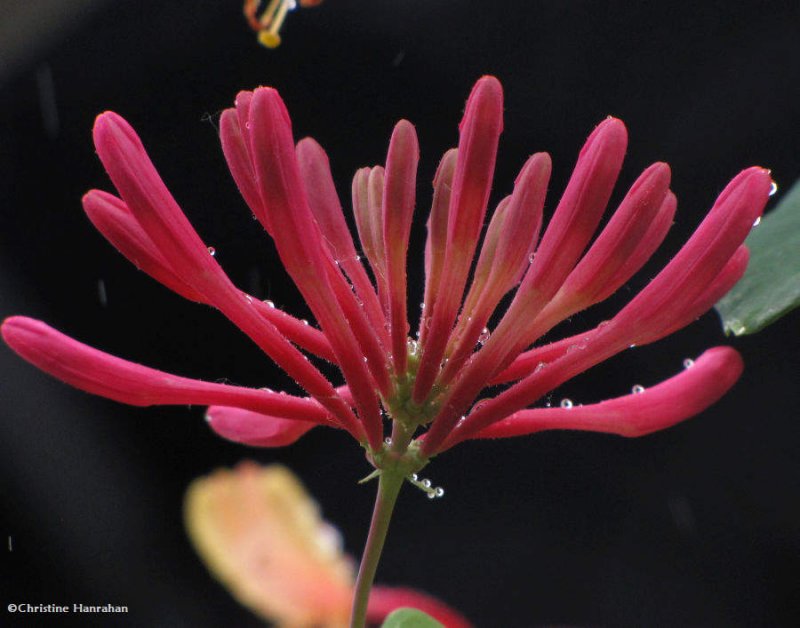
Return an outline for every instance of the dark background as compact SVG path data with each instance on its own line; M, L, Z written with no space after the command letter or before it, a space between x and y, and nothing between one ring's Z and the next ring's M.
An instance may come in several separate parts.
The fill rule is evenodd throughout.
M289 16L280 50L263 50L246 27L237 0L6 3L0 13L0 316L26 313L111 353L183 375L274 388L291 385L243 335L210 309L183 301L132 267L95 232L80 210L80 196L91 187L111 188L90 144L93 116L106 109L118 111L137 128L168 185L236 283L305 316L269 242L237 194L217 144L215 124L238 90L264 84L277 87L289 106L297 136L313 135L328 149L341 195L349 204L349 179L357 167L382 162L393 122L403 116L416 123L422 150L418 202L420 214L410 255L412 304L420 301L422 235L433 172L441 152L457 142L457 126L470 85L485 72L500 77L506 92L506 115L493 200L505 195L527 154L548 149L555 163L548 208L552 209L586 134L609 113L624 119L631 133L628 157L615 200L652 160L669 161L680 212L662 251L610 303L564 325L554 336L573 333L615 312L677 250L729 179L746 165L771 167L782 194L800 174L800 11L796 2L526 2L333 0ZM480 626L591 625L670 626L786 626L799 624L800 541L798 425L800 356L797 311L757 336L725 339L714 312L672 338L622 355L556 391L553 398L589 402L623 394L635 383L651 385L680 370L681 361L717 344L731 343L745 355L746 373L731 394L696 420L639 441L569 432L459 446L425 470L448 494L433 503L412 489L402 494L377 581L421 588L456 606ZM260 625L209 576L186 541L181 520L182 493L193 478L246 458L287 464L298 473L357 556L365 539L374 487L355 484L369 469L358 446L346 435L319 429L286 450L254 450L219 440L205 427L200 408L131 408L79 393L36 371L3 346L0 350L0 442L3 602L126 604L128 617L81 617L82 625L187 626Z

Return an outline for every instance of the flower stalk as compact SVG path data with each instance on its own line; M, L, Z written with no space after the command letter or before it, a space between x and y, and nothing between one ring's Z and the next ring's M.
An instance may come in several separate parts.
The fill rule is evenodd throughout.
M384 470L379 477L378 489L368 536L358 573L353 601L350 628L363 628L366 624L367 610L370 594L379 562L385 542L394 508L401 489L405 480L405 474L398 468Z

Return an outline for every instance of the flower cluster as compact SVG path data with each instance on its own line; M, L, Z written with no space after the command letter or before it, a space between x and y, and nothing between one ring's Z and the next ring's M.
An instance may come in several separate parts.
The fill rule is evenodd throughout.
M133 405L179 404L208 405L210 427L226 438L256 446L285 446L318 424L344 429L358 439L378 468L401 455L413 457L409 474L437 454L466 439L516 436L551 429L577 429L637 436L668 427L699 412L719 399L743 371L741 358L732 348L711 348L663 383L597 404L531 408L543 396L566 381L629 347L653 342L680 329L708 310L743 275L748 255L742 243L765 206L771 186L769 171L756 167L744 170L728 184L696 231L663 270L614 317L583 333L538 347L537 340L563 320L610 296L638 271L664 239L677 208L667 164L655 163L642 173L595 238L626 152L627 134L623 122L610 117L599 124L586 141L568 183L544 230L542 215L552 162L546 153L533 154L522 167L511 194L500 201L484 228L502 120L502 87L494 77L482 77L474 86L461 121L458 147L445 152L435 177L424 262L426 280L423 311L416 337L409 334L406 259L415 201L418 142L414 127L404 119L394 127L385 164L356 171L352 187L352 203L360 244L354 243L337 196L325 151L310 137L294 143L289 115L278 93L269 87L241 93L220 119L221 143L230 171L249 208L273 240L283 264L318 322L319 329L241 291L232 283L168 191L131 126L116 113L101 113L94 127L95 148L120 196L92 189L82 203L93 225L127 258L157 280L188 299L213 306L233 322L308 393L302 396L183 378L126 361L84 345L33 319L12 316L1 326L4 339L17 353L43 370L83 390ZM338 365L346 385L337 387L320 372L318 359ZM391 419L391 437L385 433L384 417ZM500 304L510 300L505 313L495 312ZM482 391L505 383L495 394Z

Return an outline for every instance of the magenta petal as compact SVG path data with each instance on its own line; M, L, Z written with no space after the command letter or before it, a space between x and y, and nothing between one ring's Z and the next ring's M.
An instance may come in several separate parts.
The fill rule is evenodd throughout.
M460 127L460 137L450 202L446 251L439 293L430 316L430 325L423 348L413 394L414 401L419 403L427 397L435 380L459 308L485 216L495 164L499 136L502 131L503 103L502 87L496 77L484 76L476 83L469 97Z
M434 597L422 592L407 588L375 586L371 592L368 604L367 615L368 622L381 623L389 613L400 608L414 608L428 614L442 624L446 628L471 628L472 624L462 615Z
M264 199L270 223L282 225L273 234L276 246L287 270L300 290L334 349L339 365L348 381L372 446L380 447L380 418L377 399L368 375L372 375L379 390L388 390L388 375L385 362L385 354L349 286L327 253L318 226L308 205L296 158L290 123L283 102L275 90L260 87L254 94L249 117L251 150L253 154L257 183Z
M416 175L419 156L419 145L413 125L404 119L395 126L390 142L386 163L383 193L383 240L386 259L386 272L393 361L396 375L404 374L406 369L408 327L406 301L407 284L406 259L416 195Z
M449 149L442 157L435 173L433 185L434 190L430 214L427 223L427 235L424 255L425 283L424 310L421 314L423 319L420 324L420 330L419 342L424 345L428 327L425 321L428 313L434 310L444 266L451 194L458 153L458 149Z
M500 224L496 230L496 241L492 236L492 227L497 216L493 216L483 245L490 250L482 250L475 273L475 277L454 335L460 334L439 382L440 385L447 385L469 357L500 300L519 281L521 267L528 268L530 253L535 245L542 219L542 211L551 170L551 159L547 153L537 153L527 160L515 182L514 191L507 203L502 200L495 214L502 211ZM487 277L483 278L479 275L483 259L491 260L491 269ZM467 309L473 297L473 288L477 289L473 307Z
M138 268L178 294L189 300L205 303L207 299L175 274L164 257L135 219L124 202L113 195L99 190L90 190L82 199L84 210L92 223L110 243Z
M121 359L83 344L59 332L40 321L16 315L5 320L1 327L3 339L19 355L47 373L79 389L127 404L139 406L162 405L200 405L223 404L265 413L293 420L298 419L332 425L330 417L317 401L267 391L200 381L177 376Z
M649 228L668 192L670 181L670 169L665 163L656 163L646 169L633 185L622 202L598 237L565 281L559 292L548 307L559 307L559 299L564 300L564 318L601 300L616 289L615 282L628 279L618 271L628 263L644 237L648 234ZM639 268L632 268L634 273Z
M384 345L388 346L388 336L385 332L386 321L377 296L356 250L337 195L327 155L321 146L313 138L305 138L298 143L296 149L298 164L308 198L309 205L333 257L352 283L356 293L363 303L366 312L372 326Z
M540 408L519 411L475 434L472 438L501 438L530 434L546 430L577 430L610 433L628 437L638 437L668 428L701 412L720 399L738 380L743 370L743 362L740 355L730 347L717 347L706 351L679 374L659 384L636 393L594 404L561 408Z
M228 109L222 112L220 119L220 139L223 151L228 167L241 194L248 205L254 216L265 216L264 205L259 191L256 185L252 162L249 152L248 142L240 127L239 110ZM266 225L265 220L262 219L262 224Z
M641 344L643 340L662 329L671 327L673 322L686 316L689 310L734 254L750 231L754 222L761 214L768 199L771 182L769 171L754 167L743 171L729 183L697 230L668 265L614 318L615 324L627 333L631 343Z
M287 419L260 413L240 408L221 406L210 406L206 413L206 419L212 430L220 436L231 441L257 447L283 447L293 443L319 423L313 422Z

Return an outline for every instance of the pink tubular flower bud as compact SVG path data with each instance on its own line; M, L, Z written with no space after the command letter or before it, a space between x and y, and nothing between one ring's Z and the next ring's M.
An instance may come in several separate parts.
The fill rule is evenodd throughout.
M413 125L403 120L396 125L390 143L387 157L383 193L383 239L386 256L386 274L392 342L392 354L396 374L404 374L406 369L408 326L406 306L407 296L406 258L415 202L416 175L419 152L418 140Z
M206 412L206 419L212 430L220 436L231 441L257 447L281 447L291 445L319 423L307 421L286 419L236 407L218 406L210 406Z
M661 383L649 388L638 387L632 394L589 405L521 410L493 424L477 433L473 438L501 438L530 434L546 430L577 430L610 433L628 437L638 437L668 428L701 412L721 398L738 380L743 370L743 361L736 351L727 347L718 347L707 351L694 361L687 360L683 372Z

